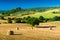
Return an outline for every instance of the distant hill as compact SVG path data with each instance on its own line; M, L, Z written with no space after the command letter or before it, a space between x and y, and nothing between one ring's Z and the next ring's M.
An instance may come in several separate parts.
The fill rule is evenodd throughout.
M20 8L20 7L9 10L4 11L0 10L0 14L5 16L16 15L26 15L33 14L37 12L44 12L50 10L56 9L60 9L60 5L59 7L43 7L31 8L26 9Z

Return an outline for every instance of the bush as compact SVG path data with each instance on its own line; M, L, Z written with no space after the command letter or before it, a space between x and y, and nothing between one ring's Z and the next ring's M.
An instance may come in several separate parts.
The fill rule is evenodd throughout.
M31 24L33 25L31 26L39 25L39 20L36 18L32 18Z
M53 21L60 21L60 16L55 16L53 19Z
M28 17L24 17L23 20L24 22L29 23L29 21L31 18L29 15Z
M27 23L33 25L31 26L39 25L39 19L37 18L32 17L32 19L29 15L28 17L24 17L24 21Z
M55 12L51 12L55 14L57 12L53 11Z
M23 19L21 22L22 23L26 23Z
M39 19L40 22L44 22L45 18L42 16L40 16Z
M15 23L21 23L21 18L16 18L14 19Z
M8 23L12 23L12 22L11 18L8 18Z
M50 18L46 18L45 21L45 22L52 21L54 21Z
M0 19L5 20L4 17L5 16L0 16Z
M54 12L56 11L52 12L54 14L60 14L60 12Z

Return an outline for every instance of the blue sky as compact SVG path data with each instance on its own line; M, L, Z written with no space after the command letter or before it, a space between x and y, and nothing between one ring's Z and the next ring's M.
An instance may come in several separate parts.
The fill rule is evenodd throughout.
M25 8L29 8L42 7L49 7L56 6L60 6L60 0L0 0L0 10L8 10L18 7Z

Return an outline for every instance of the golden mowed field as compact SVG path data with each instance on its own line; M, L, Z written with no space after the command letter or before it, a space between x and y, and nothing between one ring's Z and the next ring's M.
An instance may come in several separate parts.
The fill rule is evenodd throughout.
M52 22L42 23L41 22L39 26L57 26L51 30L49 29L51 28L35 28L35 26L32 30L31 25L27 24L25 24L21 23L23 24L0 24L0 40L60 40L60 22L58 21L54 22ZM15 35L7 35L9 34L9 30L13 30ZM16 30L16 27L19 27L19 30Z

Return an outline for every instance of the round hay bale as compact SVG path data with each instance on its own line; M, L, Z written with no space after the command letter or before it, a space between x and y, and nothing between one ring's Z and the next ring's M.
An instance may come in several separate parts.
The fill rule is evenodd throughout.
M14 31L10 31L9 35L10 33L10 35L14 35Z
M10 30L7 32L7 35L14 35L14 31Z
M16 30L19 30L19 27L17 27Z
M50 27L50 30L52 30L52 27Z

